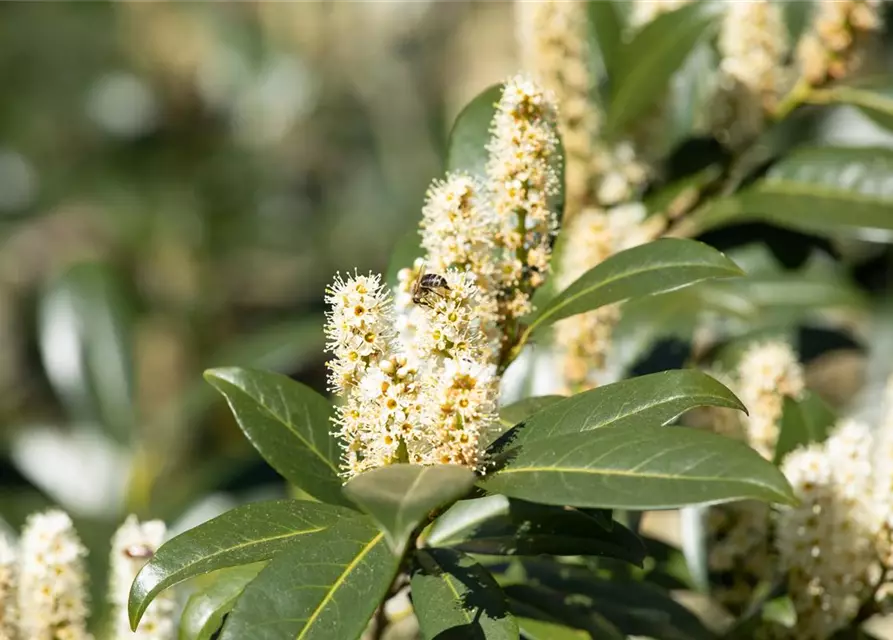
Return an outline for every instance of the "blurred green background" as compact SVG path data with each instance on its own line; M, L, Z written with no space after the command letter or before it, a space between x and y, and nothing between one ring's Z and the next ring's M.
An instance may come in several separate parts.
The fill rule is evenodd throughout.
M205 367L237 364L277 369L323 392L323 290L337 269L385 271L393 244L416 225L425 189L442 171L442 153L452 120L468 98L515 70L512 3L414 2L79 3L2 3L0 18L0 526L17 531L28 512L55 503L69 512L90 549L95 582L101 579L110 534L127 513L164 518L177 532L253 495L286 491L242 436L222 402L200 376Z

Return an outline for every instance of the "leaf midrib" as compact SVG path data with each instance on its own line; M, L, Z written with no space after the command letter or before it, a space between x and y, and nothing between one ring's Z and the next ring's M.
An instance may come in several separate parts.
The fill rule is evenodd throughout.
M495 477L516 473L548 472L571 473L579 473L595 475L630 477L641 479L659 479L679 481L692 481L701 482L705 481L716 482L730 482L757 486L771 490L774 494L778 492L769 485L750 480L726 478L714 476L699 476L662 474L657 472L636 472L612 469L599 469L579 467L562 467L554 466L542 467L538 466L534 467L529 466L520 468L507 468L500 471Z
M527 332L531 332L557 311L562 309L579 298L612 284L621 279L636 276L666 268L680 268L697 267L727 272L735 275L735 271L730 268L718 265L690 262L673 262L668 264L631 270L600 281L597 285L584 289L580 292L569 296L559 301L548 308L532 322ZM694 284L697 280L693 280L688 284Z
M241 387L226 380L224 381L250 400L254 401L259 408L275 421L282 424L324 463L337 474L339 470L317 447L306 438L286 419L284 419L265 404L260 399L253 396ZM282 387L277 385L277 389L283 402L283 406L287 406L284 397ZM292 413L287 409L289 417ZM305 411L309 411L305 405Z
M384 532L379 532L376 536L371 539L346 567L344 570L332 584L326 592L319 604L315 607L312 613L308 618L300 633L295 638L295 640L302 640L311 629L315 621L322 613L325 608L332 599L335 593L341 585L347 578L354 569L371 550L381 541L384 536Z

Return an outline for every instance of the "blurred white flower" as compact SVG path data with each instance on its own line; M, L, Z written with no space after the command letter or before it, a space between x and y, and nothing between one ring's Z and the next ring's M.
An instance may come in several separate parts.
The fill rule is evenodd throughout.
M881 0L820 0L816 5L809 31L799 40L796 55L802 76L811 84L818 85L830 80L837 80L856 71L864 60L868 44L873 34L881 30L882 22L880 14Z
M159 118L159 110L155 96L150 86L142 79L132 74L124 72L113 72L100 77L92 86L87 98L87 114L101 128L111 135L123 138L136 138L153 130L157 125Z
M729 3L722 21L718 45L721 58L718 85L710 111L711 124L718 139L734 147L750 141L762 131L766 114L771 112L779 98L789 87L793 75L786 62L789 51L789 37L781 5L771 0L752 0L748 2Z
M127 609L131 586L138 572L164 541L166 528L162 521L156 520L141 523L131 514L116 532L111 542L109 602L113 610L113 637L117 640L124 640L128 638L143 640L172 640L176 634L176 625L174 619L175 603L173 590L167 590L158 595L148 606L136 631L131 631Z

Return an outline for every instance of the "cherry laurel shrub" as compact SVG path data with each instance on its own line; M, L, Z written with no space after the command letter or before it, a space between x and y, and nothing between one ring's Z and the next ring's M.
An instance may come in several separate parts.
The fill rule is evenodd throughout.
M197 575L216 572L185 606L179 637L263 640L404 637L441 638L598 638L825 637L857 627L876 612L890 554L888 467L862 464L871 435L835 415L809 388L788 337L808 311L860 305L860 294L825 266L786 272L760 245L726 255L696 238L720 226L751 219L833 235L840 228L890 227L889 149L807 148L803 124L828 105L852 104L885 126L893 122L893 100L855 79L880 23L877 2L587 2L555 1L517 3L522 73L482 92L460 113L451 132L445 174L429 188L417 231L397 246L388 275L339 273L325 292L330 399L278 373L237 368L210 369L205 378L225 397L242 431L267 462L306 497L243 505L169 540L146 564L132 585L128 610L134 627L159 593ZM643 512L679 509L683 515L685 557L641 528ZM685 338L690 350L678 369L642 366L655 343L665 337ZM672 596L676 590L703 591L725 608L719 621L697 616Z

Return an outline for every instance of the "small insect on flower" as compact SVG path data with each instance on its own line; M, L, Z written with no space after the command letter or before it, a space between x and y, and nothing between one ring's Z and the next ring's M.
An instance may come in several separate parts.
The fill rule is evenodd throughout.
M431 307L432 306L429 300L430 295L444 296L443 292L450 289L444 276L436 273L426 273L424 262L416 279L413 283L411 289L412 299L413 303Z

